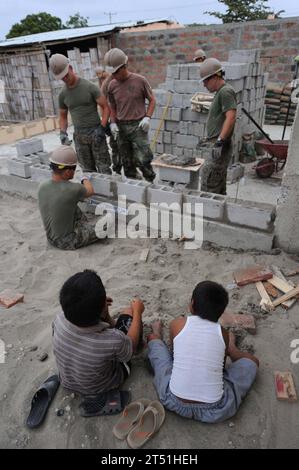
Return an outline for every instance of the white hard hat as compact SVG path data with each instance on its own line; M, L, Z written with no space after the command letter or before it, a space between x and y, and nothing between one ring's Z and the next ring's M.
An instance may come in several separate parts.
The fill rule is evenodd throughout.
M104 58L104 62L107 66L112 68L112 69L111 73L115 73L118 69L124 65L126 65L128 61L128 58L122 50L117 48L112 48L114 49L110 49L105 55Z
M50 69L56 79L59 80L63 78L68 72L69 66L69 59L65 56L61 54L55 54L50 58L49 63Z
M214 58L207 58L200 66L200 78L201 76L200 82L201 82L210 77L216 74L221 71L223 71L223 67L218 59Z
M200 58L203 58L203 60L206 56L205 52L201 49L197 49L199 50L196 50L194 54L193 61L195 61Z
M65 167L72 166L76 166L78 162L76 153L74 149L70 146L68 145L62 145L60 146L54 150L50 156L50 162L62 167L67 166Z

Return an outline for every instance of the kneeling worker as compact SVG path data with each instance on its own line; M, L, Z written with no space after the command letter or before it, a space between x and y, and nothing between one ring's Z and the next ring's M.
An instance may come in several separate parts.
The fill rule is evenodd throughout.
M84 215L78 207L77 203L93 195L94 191L93 187L87 176L83 176L81 183L73 183L69 181L73 179L78 161L75 151L72 147L64 145L59 147L51 153L50 162L50 166L52 170L52 179L41 183L38 190L38 199L41 216L48 240L55 247L66 250L73 250L93 243L99 240L92 225L88 224Z

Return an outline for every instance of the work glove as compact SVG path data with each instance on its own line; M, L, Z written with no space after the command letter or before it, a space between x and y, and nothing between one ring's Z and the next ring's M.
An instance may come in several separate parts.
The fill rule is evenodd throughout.
M150 117L146 116L140 121L138 128L139 126L144 132L148 132L150 127Z
M60 131L60 140L62 145L71 145L72 143L72 142L68 137L68 135L66 131Z
M116 123L111 123L110 125L110 129L113 136L115 140L117 140L119 132L119 129Z
M212 157L214 161L220 161L221 159L223 148L225 141L221 139L218 139L215 143L212 149Z

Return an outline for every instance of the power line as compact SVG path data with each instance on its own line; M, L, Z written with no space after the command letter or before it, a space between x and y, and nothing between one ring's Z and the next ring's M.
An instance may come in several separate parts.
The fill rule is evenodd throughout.
M115 12L104 12L104 14L109 16L109 23L112 24L112 17L113 15L117 15L117 13Z

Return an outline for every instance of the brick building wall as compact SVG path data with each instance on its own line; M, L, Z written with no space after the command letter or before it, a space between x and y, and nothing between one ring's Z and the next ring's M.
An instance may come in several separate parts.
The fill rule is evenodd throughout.
M299 17L279 19L255 21L243 23L236 23L190 27L168 30L134 33L119 33L115 39L115 46L124 50L129 57L131 70L146 76L154 88L165 81L167 65L171 64L186 63L192 61L193 53L199 47L204 49L208 56L217 58L224 61L228 60L228 51L234 49L261 49L261 62L264 63L269 74L269 81L275 83L283 85L291 80L293 74L291 67L294 58L299 52Z

